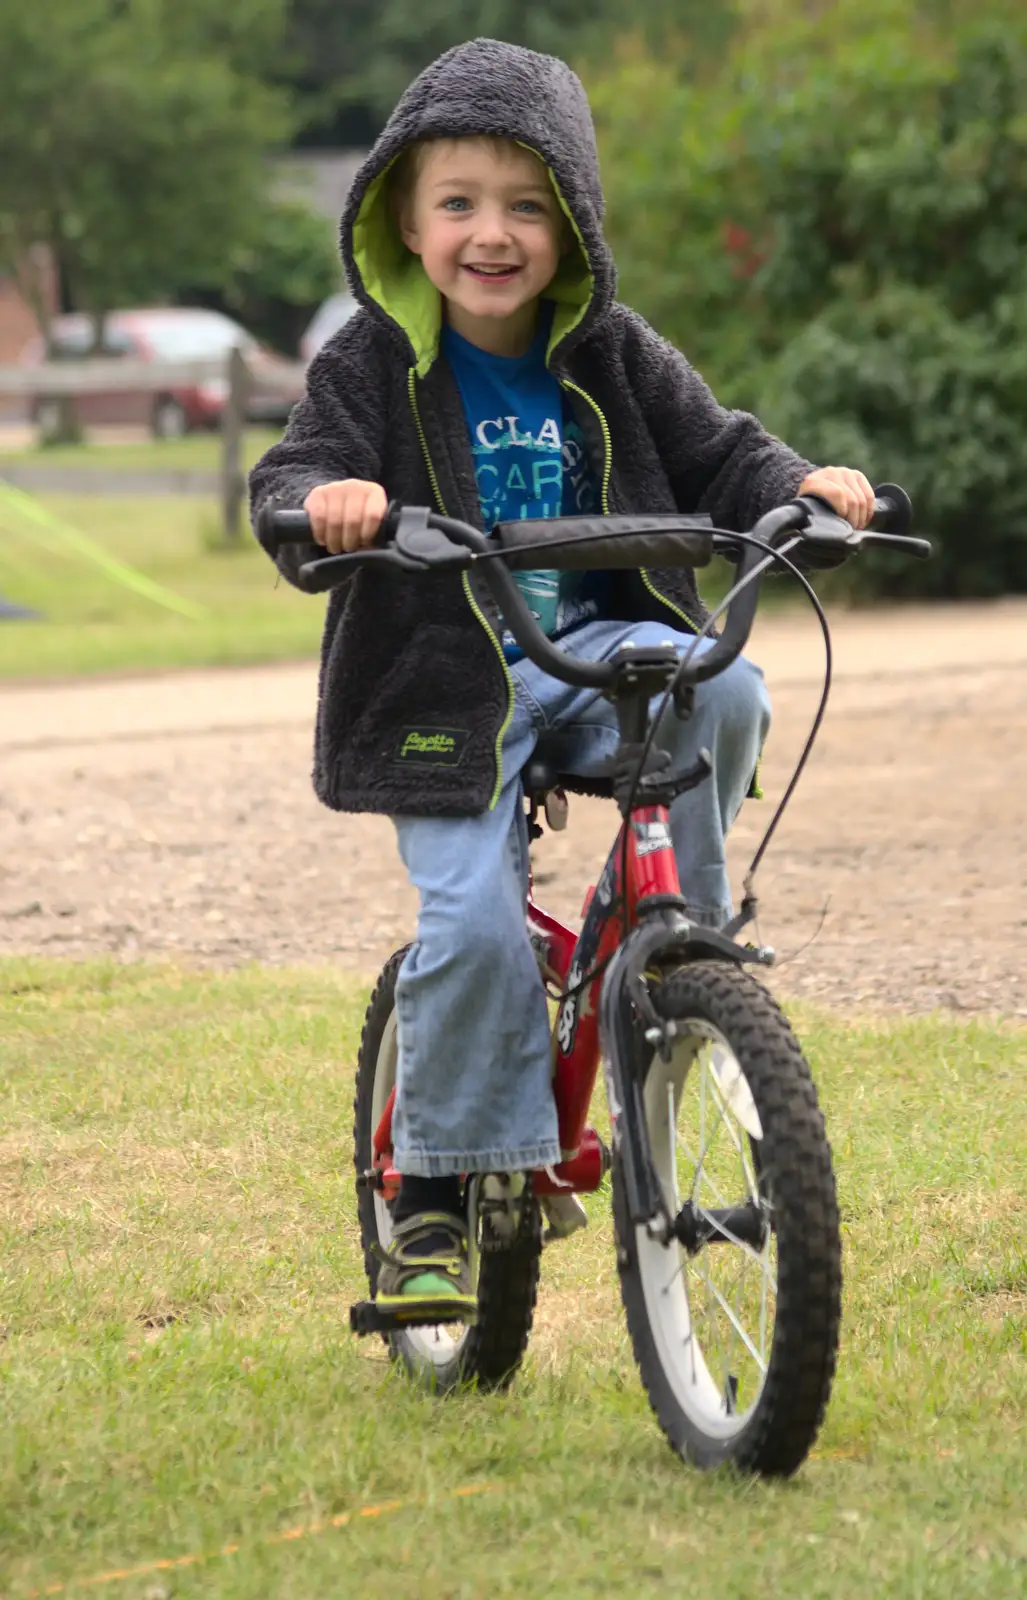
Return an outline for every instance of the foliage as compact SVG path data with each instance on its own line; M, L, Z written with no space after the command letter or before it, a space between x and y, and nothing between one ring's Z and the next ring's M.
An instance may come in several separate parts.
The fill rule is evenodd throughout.
M299 340L314 310L323 300L343 287L343 275L332 223L301 200L268 198L251 218L247 236L227 258L218 274L224 286L211 297L214 303L238 319L265 342L294 356ZM203 295L189 293L193 303Z
M915 573L880 562L861 571L879 589L958 594L1027 588L1027 370L1021 351L1027 317L1027 19L995 0L982 23L961 2L950 5L942 29L936 9L879 0L846 0L796 15L771 0L755 0L745 8L730 54L711 79L689 83L644 50L626 50L592 87L603 147L611 227L625 295L696 359L725 399L751 406L813 460L846 460L880 477L905 481L915 494L921 526L941 540L941 556Z
M74 303L99 315L116 306L171 294L177 284L220 273L226 257L247 228L267 186L262 151L287 130L284 97L255 74L269 53L276 29L277 0L248 0L230 19L210 18L200 1L138 0L113 7L108 0L51 0L47 6L7 7L0 10L0 60L4 65L0 107L0 147L17 155L0 163L0 258L24 260L40 242L50 247Z
M900 481L912 496L919 528L936 540L936 555L923 566L885 556L855 563L845 574L857 592L963 596L1027 590L1027 295L1011 296L994 315L960 319L932 291L897 285L856 303L839 298L788 343L766 378L758 410L784 435L814 460L859 463L874 481Z
M612 38L628 26L653 49L672 40L681 59L691 65L722 44L733 18L729 0L645 0L627 23L618 0L290 0L287 72L312 98L307 109L313 120L330 117L340 103L361 112L367 139L377 131L412 78L442 52L466 40L485 35L578 61L601 58Z

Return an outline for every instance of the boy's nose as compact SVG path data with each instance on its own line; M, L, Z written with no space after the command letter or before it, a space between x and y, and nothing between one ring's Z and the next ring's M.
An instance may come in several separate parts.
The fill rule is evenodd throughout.
M475 243L492 246L506 243L510 238L510 231L505 213L499 208L483 208L479 211L474 232Z

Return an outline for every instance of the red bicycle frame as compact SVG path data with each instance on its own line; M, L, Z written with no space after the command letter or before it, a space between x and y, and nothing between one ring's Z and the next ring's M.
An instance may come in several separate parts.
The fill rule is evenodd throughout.
M597 884L586 896L583 925L579 935L535 904L530 883L526 909L528 933L545 983L562 992L553 1032L553 1082L562 1158L558 1164L532 1173L535 1194L578 1193L597 1190L605 1170L604 1151L598 1134L586 1123L600 1060L599 1001L605 966L636 921L636 906L642 897L681 894L667 811L664 805L637 806L621 828ZM392 1163L392 1118L396 1091L394 1087L373 1137L373 1165L381 1174L382 1191L391 1200L399 1190L400 1175ZM626 859L626 895L622 895L622 864ZM593 970L596 975L581 988L581 979Z

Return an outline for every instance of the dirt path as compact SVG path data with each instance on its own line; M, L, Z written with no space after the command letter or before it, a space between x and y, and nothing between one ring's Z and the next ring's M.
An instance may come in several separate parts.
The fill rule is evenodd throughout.
M316 805L309 783L314 668L304 665L0 689L0 954L168 956L209 964L331 962L367 975L411 930L415 906L395 857L391 828L383 818L333 816ZM1027 602L991 606L842 615L835 620L836 687L819 747L761 875L762 935L785 956L805 944L829 907L819 938L777 971L774 987L832 1003L919 1011L942 1007L1027 1015ZM770 803L786 782L814 707L822 652L814 620L798 613L763 620L751 653L765 665L777 715L763 775ZM613 834L608 807L575 798L569 832L544 839L537 851L540 900L572 918ZM772 807L748 805L731 839L737 884Z

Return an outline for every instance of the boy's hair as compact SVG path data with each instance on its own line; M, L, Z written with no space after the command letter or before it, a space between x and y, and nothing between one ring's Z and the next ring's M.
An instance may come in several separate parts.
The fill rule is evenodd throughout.
M410 200L427 154L433 147L443 144L468 143L472 142L484 145L498 156L512 149L523 149L516 141L502 136L482 134L478 135L456 135L418 140L406 145L389 169L387 181L391 206L394 215L398 218Z

